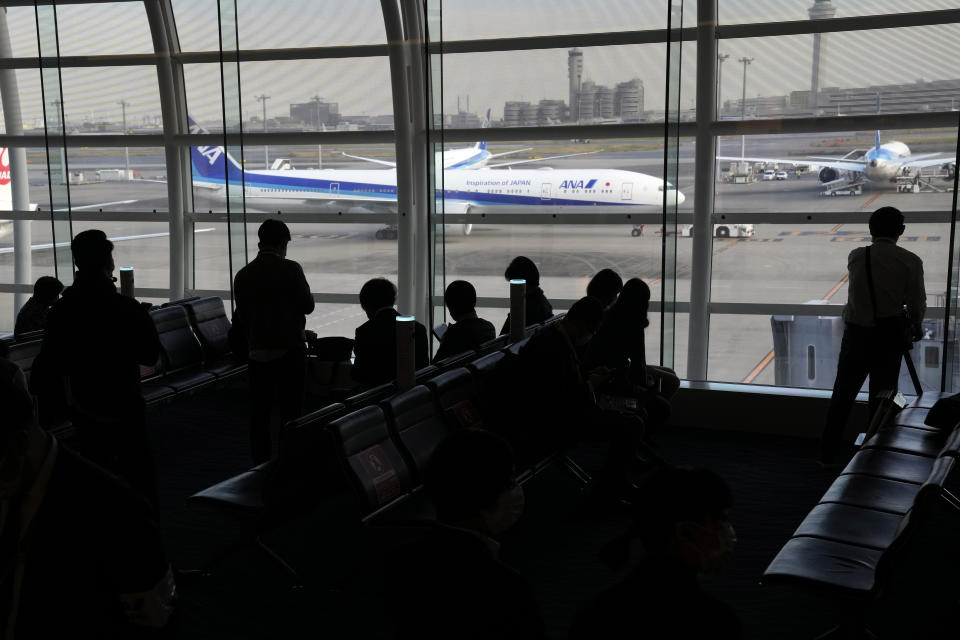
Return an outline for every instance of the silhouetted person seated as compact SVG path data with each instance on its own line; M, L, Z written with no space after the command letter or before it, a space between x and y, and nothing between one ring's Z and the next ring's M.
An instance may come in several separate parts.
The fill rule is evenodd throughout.
M603 638L708 638L716 640L733 640L741 636L741 626L734 609L702 590L697 576L717 571L732 551L737 538L728 518L728 510L732 503L731 490L720 477L708 470L670 467L661 467L650 476L638 493L636 521L629 531L606 547L600 555L614 567L626 566L630 557L630 544L635 538L642 542L642 559L634 566L626 579L604 592L578 615L568 636L572 640Z
M393 283L383 278L375 278L366 282L359 293L360 303L369 320L357 328L355 333L354 352L355 356L352 372L354 379L365 386L374 386L395 380L397 372L396 318L400 315L395 309L397 290ZM424 325L418 321L415 324L415 368L419 369L429 364L427 334Z
M140 388L140 365L154 366L160 356L160 343L154 323L145 308L134 299L121 295L114 284L113 244L101 230L87 230L76 235L71 244L76 270L74 282L51 308L41 350L31 370L31 390L45 403L67 406L77 434L77 448L84 456L126 480L156 504L156 483L153 459L145 428L144 405Z
M475 287L465 280L456 280L449 284L444 293L444 302L454 323L449 326L441 339L439 348L433 359L436 361L465 352L478 349L480 345L496 337L495 329L492 323L478 317L475 310L477 297Z
M139 638L138 630L166 627L173 610L174 582L150 505L124 482L57 443L56 439L38 426L34 420L31 396L23 389L0 377L0 406L4 407L0 428L0 624L0 637L19 640L45 640L53 638Z
M452 434L439 445L431 457L425 472L424 489L436 508L437 523L418 541L396 551L388 562L386 595L398 638L463 639L474 640L531 639L544 638L543 623L531 589L521 576L498 559L500 545L495 538L519 520L524 506L523 492L514 479L514 460L508 444L494 434L480 430L466 429Z
M608 309L616 302L617 298L624 286L622 278L613 269L605 268L596 273L588 284L586 291L586 295L597 299L602 303L604 308Z
M634 395L648 412L653 423L663 423L669 415L669 400L679 387L679 378L668 368L651 366L646 363L644 330L649 325L648 312L650 297L650 288L642 279L634 278L627 281L614 304L608 309L600 328L586 349L585 366L589 369L604 367L612 372L611 380L604 389L618 395Z
M272 450L271 415L275 409L282 425L302 414L306 369L305 316L314 310L315 304L303 271L298 263L285 257L291 237L287 224L275 219L268 219L258 228L259 250L256 258L236 273L234 289L236 308L234 318L243 328L248 348L251 403L251 452L254 462L258 464L270 459Z
M532 326L543 322L553 317L553 309L540 286L540 273L533 261L524 256L517 256L510 263L504 273L504 278L508 281L516 279L522 279L526 281L525 314L526 312L525 326ZM499 335L506 335L510 329L510 316L509 312Z
M522 463L528 464L557 449L574 445L584 439L609 441L611 445L607 463L602 473L598 474L596 491L606 496L622 493L630 487L630 470L641 462L635 458L642 445L644 425L638 416L602 410L597 404L593 390L607 379L607 372L603 369L584 375L576 350L588 343L600 325L603 315L602 304L594 298L584 297L573 304L562 319L536 333L522 349L516 359L505 359L493 374L485 390L485 405L491 415L490 428L502 433L514 446Z
M16 319L14 334L18 337L26 333L45 329L49 310L59 297L64 288L62 283L56 278L49 276L44 276L35 281L33 294L21 308Z

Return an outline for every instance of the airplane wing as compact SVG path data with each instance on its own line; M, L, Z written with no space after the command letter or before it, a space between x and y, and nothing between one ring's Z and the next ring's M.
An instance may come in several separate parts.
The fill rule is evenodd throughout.
M532 150L532 148L524 148L522 149L513 150L489 155L488 159L499 157Z
M918 156L912 156L903 166L906 168L922 168L932 166L937 166L950 163L955 163L957 156L944 156L934 157L940 154L925 154Z
M395 168L397 164L394 162L352 155L345 152L342 152L344 156L354 159L366 161Z
M865 163L859 161L845 160L823 160L811 158L797 159L787 159L744 157L717 156L717 160L739 162L739 161L784 164L795 165L806 165L815 164L822 167L828 167L848 171L863 172Z
M484 166L479 169L487 169L498 168L522 164L538 162L541 163L556 159L577 156L588 155L596 153L598 151L591 151L587 152L583 152L545 157L543 158L534 158Z

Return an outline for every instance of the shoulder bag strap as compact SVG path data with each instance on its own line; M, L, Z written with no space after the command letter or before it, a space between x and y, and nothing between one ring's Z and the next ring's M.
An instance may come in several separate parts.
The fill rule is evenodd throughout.
M877 318L876 297L872 273L870 254L870 246L867 246L865 250L865 268L871 302L874 324L876 324Z

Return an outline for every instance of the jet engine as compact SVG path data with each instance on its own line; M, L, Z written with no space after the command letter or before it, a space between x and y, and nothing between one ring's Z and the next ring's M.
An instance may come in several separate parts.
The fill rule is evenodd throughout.
M955 179L956 171L956 162L942 164L940 168L942 172L946 174L946 179L951 180Z
M829 167L825 167L820 170L819 175L819 181L824 184L832 182L836 180L840 177L839 171L833 168Z

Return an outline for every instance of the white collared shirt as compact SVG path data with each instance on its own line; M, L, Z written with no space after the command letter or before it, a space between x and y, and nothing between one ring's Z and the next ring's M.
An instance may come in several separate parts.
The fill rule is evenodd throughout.
M922 260L915 254L897 245L893 238L874 238L870 251L870 258L877 308L875 313L872 305L866 271L866 247L859 247L850 252L848 259L848 301L843 312L844 322L862 326L873 326L874 317L880 318L898 316L905 305L913 322L918 323L923 319L926 308L926 295L924 285Z

